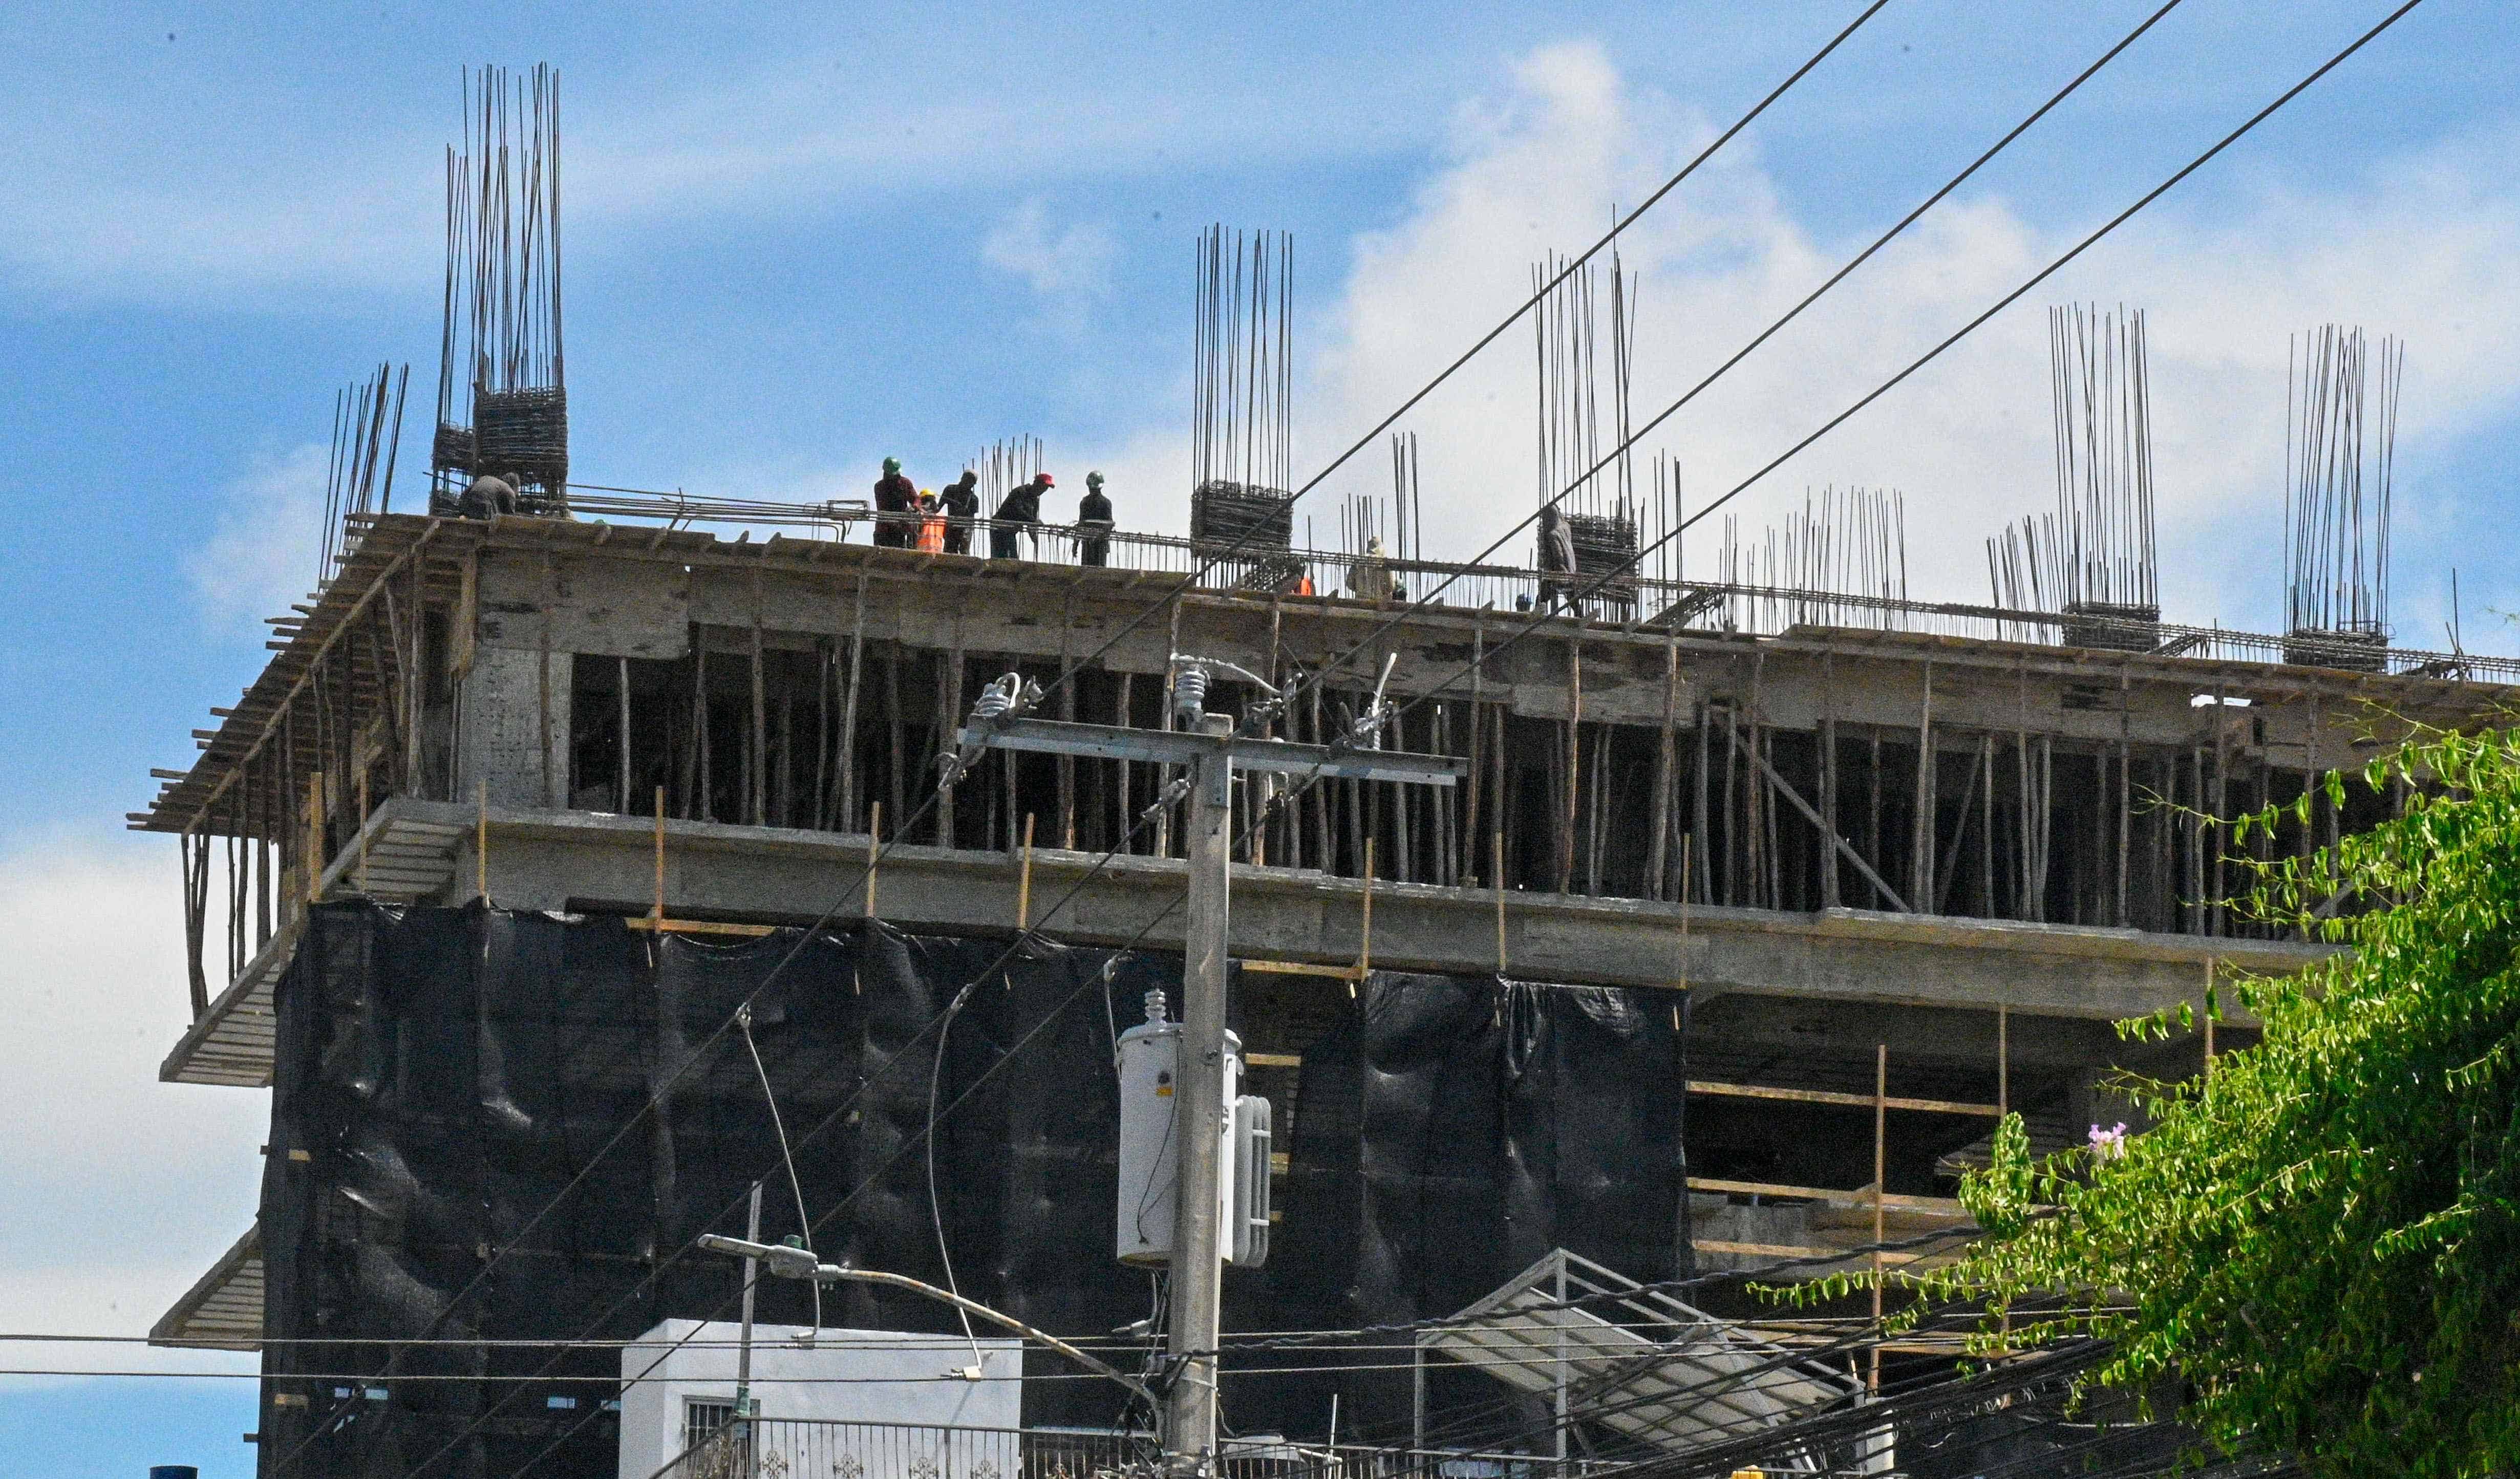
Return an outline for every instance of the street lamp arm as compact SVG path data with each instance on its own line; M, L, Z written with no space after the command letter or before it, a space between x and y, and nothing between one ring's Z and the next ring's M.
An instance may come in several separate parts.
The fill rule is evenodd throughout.
M1011 1330L1055 1351L1081 1366L1120 1383L1148 1403L1151 1411L1160 1413L1163 1405L1143 1382L1112 1366L1053 1335L978 1302L925 1282L897 1274L824 1264L812 1276L824 1281L844 1280L882 1284L902 1288L950 1305Z

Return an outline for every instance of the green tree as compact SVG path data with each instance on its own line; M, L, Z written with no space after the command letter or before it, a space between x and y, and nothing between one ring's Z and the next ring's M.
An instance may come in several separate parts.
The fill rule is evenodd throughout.
M2183 1415L2221 1444L2290 1449L2322 1474L2474 1477L2520 1471L2520 730L2431 736L2365 768L2370 786L2410 784L2404 815L2316 855L2262 868L2251 907L2264 918L2299 923L2352 948L2295 975L2247 982L2238 993L2264 1029L2258 1046L2218 1057L2207 1079L2125 1085L2154 1121L2120 1151L2100 1146L2034 1162L2017 1117L2000 1128L1993 1166L1965 1181L1959 1195L1987 1232L1958 1263L1918 1280L1923 1297L1986 1300L1988 1343L2090 1332L2116 1342L2100 1381L2136 1391L2178 1377L2192 1395ZM2123 1025L2129 1033L2167 1035L2168 1015ZM2368 908L2340 919L2321 908L2341 896ZM2271 813L2238 822L2235 843L2275 820ZM2347 780L2331 774L2324 788L2341 805Z

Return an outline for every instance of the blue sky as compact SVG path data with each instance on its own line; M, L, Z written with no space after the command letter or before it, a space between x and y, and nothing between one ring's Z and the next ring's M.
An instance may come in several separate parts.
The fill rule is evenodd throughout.
M263 659L259 619L304 590L314 563L306 449L327 437L333 393L382 359L412 361L419 404L433 390L440 171L462 64L554 62L564 73L569 354L576 471L589 480L772 497L858 493L888 451L927 478L998 435L1040 433L1059 471L1110 471L1124 521L1178 527L1187 456L1192 238L1212 219L1297 236L1298 466L1308 471L1501 313L1540 250L1579 246L1855 13L1830 5L1279 6L1246 19L1167 8L779 8L420 7L310 23L300 8L28 7L0 18L13 82L0 93L0 781L16 803L0 827L0 916L48 939L0 973L0 1037L44 1105L0 1158L0 1329L139 1330L249 1219L260 1095L156 1086L150 1071L181 1023L172 848L120 835L119 819ZM2283 336L2333 319L2408 339L2397 587L2402 641L2436 647L2454 562L2471 645L2509 649L2485 609L2513 605L2505 516L2520 441L2520 207L2509 12L2480 0L2432 1L2054 285L1743 500L1754 524L1812 483L1891 482L1907 492L1919 596L1981 597L1981 538L2047 500L2043 303L2083 296L2152 312L2167 599L2176 617L2263 630L2274 624ZM2056 115L1652 444L1679 455L1694 489L1725 485L1953 327L2327 56L2386 7L2189 0ZM1638 230L1646 396L1716 361L2131 26L2129 4L1932 6L1899 0ZM1528 507L1527 342L1513 337L1420 417L1439 553L1466 553ZM250 1397L87 1382L77 1403L186 1461L234 1462ZM144 1251L68 1255L45 1229L92 1220L153 1231ZM62 1396L0 1386L0 1452Z

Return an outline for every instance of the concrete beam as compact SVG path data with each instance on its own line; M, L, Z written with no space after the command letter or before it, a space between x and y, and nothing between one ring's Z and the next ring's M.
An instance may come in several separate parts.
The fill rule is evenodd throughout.
M2287 971L2324 957L2329 947L1848 910L1803 914L1516 892L1506 895L1508 972L1519 978L1623 985L1696 987L1805 1000L1993 1011L2000 1004L2022 1015L2102 1020L2138 1015L2201 1000L2208 973ZM666 824L666 905L670 916L781 922L860 916L866 836L675 821ZM491 897L503 907L646 912L653 890L654 845L650 818L492 807L489 815ZM1044 849L1034 855L1034 915L1060 940L1109 947L1139 938L1148 948L1179 949L1184 867L1178 860L1122 857L1096 871L1096 855ZM1304 870L1237 869L1233 932L1237 958L1352 964L1361 950L1363 883ZM1018 868L1006 854L903 845L881 864L877 913L901 927L960 932L1013 929ZM1496 969L1495 895L1487 890L1386 883L1374 886L1372 963L1380 967L1474 973ZM470 826L460 834L447 903L471 897L474 877ZM470 824L471 808L395 798L416 822Z

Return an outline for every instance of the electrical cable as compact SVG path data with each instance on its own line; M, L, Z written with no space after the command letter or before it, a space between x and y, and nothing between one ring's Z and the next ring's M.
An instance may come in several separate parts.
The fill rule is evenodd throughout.
M1577 605L1637 568L1643 559L1732 500L1902 383L2104 238L2240 139L2403 18L2423 0L2408 0L2325 62L2187 163L1918 357L1654 541L1639 549L1575 591L1570 602ZM1538 609L1495 647L1396 708L1393 718L1403 717L1454 687L1481 665L1535 632L1552 618ZM1593 476L1680 407L1677 401L1623 441L1586 476ZM1272 797L1272 817L1321 779L1318 767L1310 779Z
M1001 970L1013 957L1015 953L1042 933L1050 919L1054 919L1123 848L1131 844L1159 816L1187 792L1187 782L1178 780L1140 813L1130 830L1110 848L1106 849L1093 867L1084 871L1061 897L1041 916L1041 924L1029 925L1012 940L989 964L973 975L972 982L982 981ZM941 1012L886 1058L857 1090L798 1139L798 1143L809 1143L833 1125L840 1123L859 1098L879 1082L892 1065L903 1057L925 1037L928 1031L940 1029L945 1021ZM957 1098L942 1113L949 1114L982 1084L986 1082L1028 1042L1101 978L1090 977L1048 1012L1040 1022ZM587 1333L598 1327L647 1289L663 1272L697 1247L696 1241L688 1241L668 1258L660 1261L656 1267L588 1325ZM807 1227L806 1232L809 1236L895 1166L910 1150L905 1146L897 1150L879 1167L863 1180L819 1219ZM475 1430L479 1422L487 1420L504 1402L494 1404L470 1425L407 1474L406 1479L412 1479L449 1453ZM1147 933L1170 912L1169 907L1147 922L1114 956L1125 955L1144 939ZM725 1217L741 1202L741 1198L720 1210L719 1217ZM922 1130L919 1140L923 1147L932 1138L928 1130ZM792 948L779 963L783 965L795 957L796 950ZM769 983L766 979L747 996L747 1001ZM307 1445L301 1444L288 1461L292 1463ZM279 1479L286 1467L285 1463L280 1469L275 1469L271 1479ZM554 1443L562 1442L577 1429L573 1427ZM546 1363L544 1369L559 1359L557 1355ZM938 1115L932 1115L928 1126L932 1127ZM723 1301L718 1312L723 1313ZM648 1369L654 1369L652 1362Z
M1287 497L1289 506L1309 494L1542 302L1553 290L1615 241L1622 232L1659 202L1824 60L1885 6L1888 0L1875 0L1632 210L1615 221L1606 233L1579 255L1566 261L1560 271L1435 376ZM1058 675L1044 693L1055 693L1120 644L1160 610L1196 586L1207 574L1244 550L1261 529L1257 520L1202 560L1169 592L1122 625L1096 650Z
M2199 168L2251 130L2317 81L2322 76L2393 24L2419 4L2422 0L2407 0L2403 5L2315 71L2265 108L2207 151L2108 222L2086 238L2073 248L2004 297L1992 307L1971 321L1892 378L1813 432L1786 452L1755 472L1750 477L1692 515L1678 527L1651 545L1632 556L1618 567L1595 579L1578 597L1588 596L1596 592L1610 579L1634 567L1640 558L1672 538L1734 497L1792 456L1797 454L1896 386L1959 340L2026 292L2033 287L2061 268L2144 207ZM1544 617L1527 623L1502 646L1507 646L1537 629ZM1640 436L1656 426L1672 412L1668 410L1635 434ZM1058 681L1062 683L1085 664L1079 664L1077 668L1071 668L1067 674L1062 674ZM1403 708L1403 712L1413 709L1420 702L1425 701L1421 698L1413 700ZM839 905L835 903L831 911L826 912L825 922L836 914ZM921 808L922 815L935 801L932 795ZM1445 684L1438 686L1438 691L1449 687L1452 682L1457 682L1461 674L1452 679L1448 679ZM547 1206L544 1213L538 1214L534 1221L538 1222L550 1210ZM652 1098L649 1105L643 1105L643 1115L653 1102ZM800 939L797 949L801 949L804 940ZM794 952L792 949L788 959L792 960ZM1145 619L1145 613L1141 613L1140 620ZM423 1467L427 1466L430 1459L424 1462ZM1093 659L1089 657L1085 662L1090 663ZM1865 13L1867 17L1872 13L1868 11ZM636 1124L636 1116L630 1123ZM724 1032L723 1026L717 1031ZM1861 23L1862 16L1856 23ZM626 1124L623 1133L629 1128ZM1837 43L1832 40L1831 47ZM899 833L895 833L897 842ZM1633 442L1633 435L1628 441ZM1318 477L1313 481L1318 484ZM806 938L811 938L810 931ZM760 988L755 987L756 994ZM553 1204L557 1205L558 1197ZM787 963L783 959L782 965ZM613 1143L617 1143L618 1135ZM1308 488L1314 484L1307 484Z
M946 1055L952 1024L984 977L973 977L951 1000L938 1029L935 1053L926 1098L926 1122L923 1134L923 1158L931 1226L949 1292L960 1295L943 1223L936 1177L937 1100L939 1088L945 1069ZM974 1370L985 1367L968 1310L956 1310L970 1349Z
M757 1074L794 1197L805 1250L812 1253L811 1222L775 1094L751 1030L751 1011L748 1004L739 1008L738 1015L742 1038ZM822 1327L822 1288L817 1280L813 1288L814 1329L819 1332Z
M1538 520L1543 510L1554 509L1634 448L1635 444L1729 373L1941 202L2179 6L2182 0L2168 0L1958 171L1695 383L1645 426L1627 435L1605 456L1465 562L1448 572L1425 593L1384 620L1315 676L1318 683L1412 616L1440 605L1436 599L1470 567L1479 565Z
M1582 255L1569 261L1558 279L1533 294L1465 352L1288 497L1290 504L1311 491L1542 300L1549 290L1583 265L1686 179L1828 56L1888 2L1875 0L1690 160ZM722 1023L687 1056L666 1084L659 1086L568 1184L484 1264L431 1322L432 1330L480 1284L514 1245L542 1222L672 1089L727 1029ZM791 949L744 999L748 1004L780 974L809 940L828 926L870 873L936 804L942 790L931 792L910 816L897 822L893 841L882 844ZM1062 670L1044 693L1056 692L1100 659L1158 610L1170 605L1219 563L1240 550L1257 529L1247 529L1169 592L1115 632L1096 650Z

